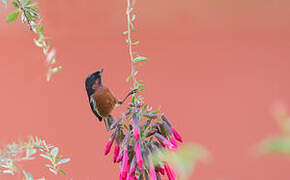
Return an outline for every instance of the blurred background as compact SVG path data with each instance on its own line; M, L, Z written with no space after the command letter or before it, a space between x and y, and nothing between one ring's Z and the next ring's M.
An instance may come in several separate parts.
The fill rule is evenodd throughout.
M289 83L290 55L290 0L245 0L241 1L219 0L194 0L174 1L136 0L136 39L141 41L137 51L150 59L139 71L139 78L144 80L147 87L145 91L145 101L155 108L159 107L175 125L186 143L195 142L202 144L211 152L212 158L207 164L198 164L190 179L199 180L243 180L247 179L268 180L289 178L290 159L276 156L259 157L253 151L253 145L265 138L280 131L270 112L271 105L278 99L290 104L290 87ZM55 177L43 166L45 159L38 162L25 162L24 166L30 167L29 171L36 177L44 175L49 179L118 179L118 166L112 163L112 155L104 156L104 148L109 136L105 130L103 123L99 123L89 108L88 100L84 85L85 76L104 66L104 84L110 88L118 98L122 98L128 92L129 84L125 82L130 70L128 52L122 32L126 30L125 1L99 1L91 0L81 1L71 0L69 1L40 1L40 9L47 36L51 38L51 45L57 49L57 62L64 68L55 75L50 83L45 82L46 67L41 49L35 46L33 42L34 35L19 20L7 25L5 19L12 9L11 4L7 9L1 5L0 14L0 47L1 51L0 82L0 120L0 144L4 145L16 140L24 139L29 135L45 138L49 143L59 146L61 153L73 160L63 167L69 175ZM113 115L118 116L126 106L120 106ZM6 175L0 179L9 179ZM21 178L15 176L11 179Z

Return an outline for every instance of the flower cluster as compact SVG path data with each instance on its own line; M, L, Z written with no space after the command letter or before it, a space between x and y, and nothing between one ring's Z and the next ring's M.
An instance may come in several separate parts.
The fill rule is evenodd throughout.
M170 180L174 180L176 178L176 174L172 168L170 167L168 163L160 160L156 162L151 154L164 152L165 150L169 151L178 149L177 141L182 142L182 138L174 128L169 120L162 114L158 114L158 111L154 111L146 105L141 105L135 106L131 104L128 111L123 114L121 118L115 119L111 126L111 134L108 142L105 148L105 156L109 153L114 142L114 152L113 159L114 163L120 163L121 168L120 173L120 180L150 179L153 180L161 179L161 176L166 174Z

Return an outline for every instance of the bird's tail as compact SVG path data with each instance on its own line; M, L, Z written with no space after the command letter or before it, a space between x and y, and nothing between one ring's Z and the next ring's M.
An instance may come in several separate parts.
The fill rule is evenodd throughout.
M104 120L107 131L109 131L114 120L114 119L110 114L108 117L104 118Z

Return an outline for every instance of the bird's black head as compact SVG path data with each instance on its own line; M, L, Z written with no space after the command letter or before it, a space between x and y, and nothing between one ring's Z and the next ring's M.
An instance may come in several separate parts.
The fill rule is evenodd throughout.
M95 89L94 91L93 86L95 84L99 87L103 86L102 85L101 79L103 71L103 68L101 68L100 71L97 71L93 73L87 77L85 83L87 92L89 96L94 93Z

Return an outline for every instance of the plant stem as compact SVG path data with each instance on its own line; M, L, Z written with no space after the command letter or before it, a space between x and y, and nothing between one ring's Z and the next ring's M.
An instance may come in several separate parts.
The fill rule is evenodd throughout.
M135 75L135 69L134 58L132 48L131 30L131 25L132 23L130 14L131 4L131 0L127 0L127 12L126 10L127 18L127 25L128 31L127 36L127 40L129 52L131 63L131 76L133 84L133 89L137 89L138 88L137 85L137 81ZM135 96L135 94L132 95ZM135 101L136 103L136 98ZM134 104L136 104L135 102Z

